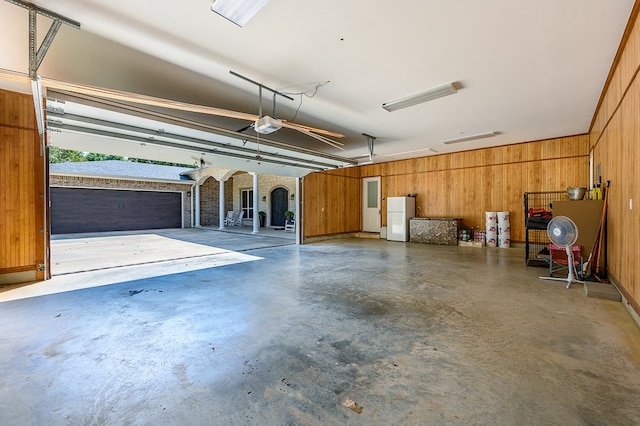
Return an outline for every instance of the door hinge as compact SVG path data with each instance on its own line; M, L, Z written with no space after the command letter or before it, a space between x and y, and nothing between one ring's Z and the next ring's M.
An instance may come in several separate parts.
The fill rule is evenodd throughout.
M37 272L47 271L46 270L46 265L43 263L39 263L37 268Z

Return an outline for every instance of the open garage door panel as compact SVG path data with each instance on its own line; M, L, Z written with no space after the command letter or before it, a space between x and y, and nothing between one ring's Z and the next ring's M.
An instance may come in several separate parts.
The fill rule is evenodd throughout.
M181 193L121 190L66 188L51 188L51 234L79 233L172 228L180 228L182 223Z
M302 177L313 171L319 171L355 165L357 161L344 158L336 155L282 142L261 136L221 128L196 119L180 117L176 114L185 112L171 110L171 103L167 102L166 108L155 107L163 112L142 108L120 100L116 101L83 94L47 89L47 128L49 132L49 145L60 148L183 164L215 165L228 169L295 177ZM246 119L235 126L247 126ZM135 103L135 95L131 94L131 102ZM286 135L286 128L277 135Z

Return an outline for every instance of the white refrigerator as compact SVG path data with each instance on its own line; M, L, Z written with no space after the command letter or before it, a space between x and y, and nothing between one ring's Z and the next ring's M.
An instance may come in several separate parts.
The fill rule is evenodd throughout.
M386 199L387 203L387 240L392 241L409 241L409 219L415 217L415 197L389 197Z

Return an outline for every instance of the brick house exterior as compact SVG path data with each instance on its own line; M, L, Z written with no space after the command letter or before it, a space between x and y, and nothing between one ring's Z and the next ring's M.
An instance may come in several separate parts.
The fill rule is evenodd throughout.
M291 177L271 175L258 175L258 186L259 192L258 203L258 210L263 211L267 214L266 225L270 226L272 222L271 213L271 193L278 188L283 188L287 190L289 195L288 204L288 210L295 212L295 200L291 200L291 195L295 194L295 178ZM241 190L253 189L253 176L247 173L237 174L232 177L233 183L233 211L238 212L241 207ZM251 220L243 221L248 224L252 221Z
M209 226L218 227L219 223L219 198L220 183L214 177L209 177L200 185L200 224L203 226ZM225 207L224 211L231 210L233 205L233 183L231 179L225 182L225 198L224 203Z
M50 168L50 186L72 188L150 191L155 192L180 192L182 200L182 226L187 229L195 224L194 201L195 203L194 188L196 181L185 176L184 169L174 167L134 163L123 161L96 161L96 162L52 164ZM288 209L295 212L295 203L291 196L295 193L295 178L271 175L258 175L259 198L258 209L267 212L267 226L271 225L270 195L276 188L285 188L290 196L288 200ZM219 181L211 176L203 178L200 184L200 226L219 227ZM241 210L241 190L253 189L253 176L247 173L238 172L225 181L225 212L231 210L237 213ZM251 226L252 219L244 219L243 226Z

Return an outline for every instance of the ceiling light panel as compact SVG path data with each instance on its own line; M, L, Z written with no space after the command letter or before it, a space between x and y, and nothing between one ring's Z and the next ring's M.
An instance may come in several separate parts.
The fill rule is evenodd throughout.
M227 19L237 25L243 27L269 0L215 0L211 8L212 11Z
M396 111L405 108L429 101L453 94L457 93L456 84L452 82L429 89L425 91L401 98L388 102L382 104L382 108L390 112Z
M418 149L400 152L394 153L384 154L385 157L393 158L407 156L415 157L421 155L419 154L433 153L437 153L439 152L432 148L420 148L422 149Z
M471 140L486 138L496 136L499 132L494 131L490 132L469 135L465 135L454 138L448 139L441 141L445 144L450 144L468 141Z

